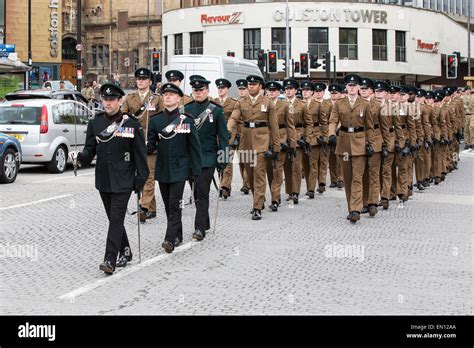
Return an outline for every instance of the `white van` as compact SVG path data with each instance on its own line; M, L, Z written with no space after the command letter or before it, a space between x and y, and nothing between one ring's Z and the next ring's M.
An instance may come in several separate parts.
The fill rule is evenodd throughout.
M238 98L238 90L236 86L235 81L239 79L244 79L249 75L257 75L262 77L262 73L258 67L254 62L248 60L225 56L225 57L214 55L176 55L171 57L170 61L162 75L165 76L166 71L173 70L180 70L184 75L184 81L182 81L181 87L184 93L190 95L192 91L189 81L190 75L200 75L212 82L209 86L211 97L218 97L217 88L214 81L219 78L224 78L229 80L233 84L229 92L230 97Z

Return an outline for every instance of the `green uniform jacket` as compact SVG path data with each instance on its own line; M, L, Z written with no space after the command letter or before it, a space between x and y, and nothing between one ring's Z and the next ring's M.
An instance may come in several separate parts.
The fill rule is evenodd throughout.
M142 189L149 174L147 159L147 155L143 130L140 123L130 117L122 126L117 133L117 135L107 142L97 142L96 137L112 123L103 112L98 114L88 123L85 145L82 155L78 157L82 165L89 165L97 154L97 159L95 169L95 187L102 192L116 193L132 191L136 188Z
M225 168L228 162L229 152L229 143L230 135L227 129L227 123L223 112L223 108L218 104L212 101L206 100L205 102L201 103L194 101L185 106L185 111L196 118L212 104L215 106L215 107L212 113L212 123L210 116L206 118L205 122L199 130L199 137L201 146L202 168L215 167Z
M177 108L170 112L164 110L150 120L147 137L148 145L148 152L157 150L155 170L155 179L160 182L165 183L173 183L187 180L192 176L199 176L201 171L201 149L198 132L194 125L193 119L187 115L182 122L188 125L189 133L174 133L167 139L161 138L157 135L176 118L180 116L179 109Z

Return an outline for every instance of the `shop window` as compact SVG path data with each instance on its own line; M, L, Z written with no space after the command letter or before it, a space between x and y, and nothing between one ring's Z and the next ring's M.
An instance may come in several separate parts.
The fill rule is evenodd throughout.
M190 54L203 54L203 32L192 32L194 33L190 33Z
M272 50L276 50L278 53L278 57L281 59L285 59L286 55L286 28L272 28ZM291 52L291 28L289 28L289 38L290 36L289 48L290 54Z
M395 40L395 49L396 55L395 60L401 62L406 62L406 32L402 31L396 31L395 34L396 35Z
M310 54L318 56L321 59L329 49L328 40L328 28L308 28L308 49Z
M387 59L387 30L373 29L372 33L373 51L373 60L377 60L386 61Z

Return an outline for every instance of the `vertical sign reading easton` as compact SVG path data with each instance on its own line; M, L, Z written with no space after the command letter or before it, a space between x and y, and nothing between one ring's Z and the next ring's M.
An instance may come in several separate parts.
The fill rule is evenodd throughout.
M58 50L59 30L58 32L59 26L59 10L58 12L59 4L59 0L50 0L50 6L49 4L50 12L49 40L50 42L50 57L58 57Z

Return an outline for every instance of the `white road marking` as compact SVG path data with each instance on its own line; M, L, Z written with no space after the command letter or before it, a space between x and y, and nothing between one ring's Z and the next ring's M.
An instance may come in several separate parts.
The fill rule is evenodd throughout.
M72 194L68 194L66 195L62 195L49 198L31 202L27 203L19 204L11 206L5 207L0 208L0 211L2 211L17 208L32 205L49 201L73 196Z
M161 254L155 257L142 262L134 266L128 266L121 270L114 272L114 274L101 279L93 283L88 284L84 286L65 294L58 297L58 299L63 300L73 300L75 297L95 289L105 284L124 277L128 275L151 265L155 263L173 255L184 251L190 248L198 242L191 242L186 243L179 246L170 254L167 253Z
M75 178L77 176L72 175L72 176L67 175L69 176L63 176L50 179L49 179L38 181L32 182L35 184L47 182L59 180L71 178ZM93 171L91 172L82 174L78 174L77 177L89 175L96 173Z

